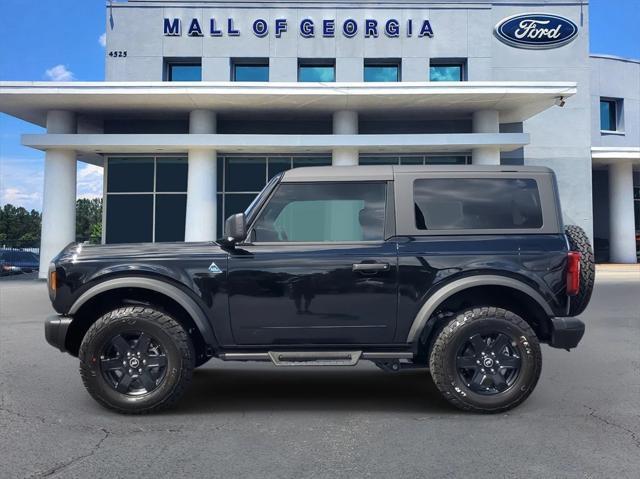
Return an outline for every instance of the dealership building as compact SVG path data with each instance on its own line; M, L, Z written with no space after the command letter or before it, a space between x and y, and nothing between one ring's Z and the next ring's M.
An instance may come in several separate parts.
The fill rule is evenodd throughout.
M640 227L640 61L589 53L589 9L587 0L316 1L128 0L106 4L106 80L102 82L0 82L0 111L46 128L46 133L23 135L22 144L45 152L45 171L40 274L45 274L49 259L75 238L76 161L104 167L103 243L215 240L221 233L224 217L244 209L273 175L298 166L394 164L533 165L551 167L557 175L565 222L582 226L595 241L599 261L636 263L636 235Z

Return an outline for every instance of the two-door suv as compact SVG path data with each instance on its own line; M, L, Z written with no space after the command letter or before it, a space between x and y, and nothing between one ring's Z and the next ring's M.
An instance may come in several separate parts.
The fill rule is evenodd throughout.
M360 166L300 168L276 175L245 211L226 220L224 237L216 242L92 245L70 244L51 262L48 285L53 306L59 314L47 319L45 331L49 344L80 358L80 374L89 393L102 405L123 413L150 413L175 403L187 387L194 369L213 357L227 361L269 361L278 366L351 366L368 359L389 373L411 367L427 368L445 398L460 409L482 412L501 412L522 403L533 391L541 372L541 343L566 350L576 347L584 332L584 323L573 317L584 311L590 299L594 277L593 254L582 229L563 225L555 178L552 170L534 167Z

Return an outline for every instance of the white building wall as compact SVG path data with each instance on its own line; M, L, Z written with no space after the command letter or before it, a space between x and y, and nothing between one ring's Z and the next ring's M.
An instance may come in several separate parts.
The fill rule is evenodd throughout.
M114 29L107 28L107 50L122 49L127 51L127 58L107 57L107 80L162 79L162 57L203 57L203 80L230 80L231 57L268 57L270 62L270 81L297 81L297 58L336 58L337 81L361 81L365 58L402 58L402 81L428 81L428 60L436 58L461 58L467 60L467 78L471 81L507 80L512 81L578 81L578 94L569 100L564 108L552 108L525 122L523 131L531 134L531 143L524 150L524 164L550 166L557 174L566 223L580 224L592 236L591 179L591 108L588 29L588 7L579 1L548 0L518 4L508 0L494 0L490 2L414 2L410 0L397 5L392 1L363 3L360 9L356 1L321 2L312 1L299 8L290 8L285 4L269 1L243 4L243 8L230 8L224 2L192 2L194 7L183 7L190 2L168 1L133 1L113 6ZM576 40L559 48L544 50L524 50L503 44L493 34L494 25L508 15L536 11L561 15L570 19L580 28ZM377 38L365 38L361 29L355 37L347 38L340 33L340 25L347 18L354 18L362 30L365 18L375 18L381 23L389 18L397 18L401 25L400 38L390 38L381 33ZM251 24L255 18L265 18L273 30L275 18L287 18L289 30L278 39L272 32L261 39L251 33ZM235 27L241 31L240 37L211 37L208 33L210 17L215 17L222 28L227 18L233 18ZM181 37L165 37L162 30L164 17L181 17L183 32ZM304 39L297 30L302 18L313 18L316 26L316 37ZM321 19L336 19L336 38L323 38L319 32ZM201 37L187 37L185 30L192 18L198 18L205 34ZM433 38L420 38L416 32L422 19L430 20L434 33ZM406 37L406 23L410 17L414 20L414 36Z

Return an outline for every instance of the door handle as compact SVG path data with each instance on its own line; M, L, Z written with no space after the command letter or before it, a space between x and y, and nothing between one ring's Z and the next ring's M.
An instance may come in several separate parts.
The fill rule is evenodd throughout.
M357 263L352 265L352 271L357 272L363 272L367 273L367 272L371 273L381 271L389 271L390 267L389 263Z

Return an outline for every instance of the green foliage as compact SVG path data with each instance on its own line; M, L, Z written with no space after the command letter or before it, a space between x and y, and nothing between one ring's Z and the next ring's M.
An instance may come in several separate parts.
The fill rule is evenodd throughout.
M39 212L35 210L28 211L22 207L17 207L10 204L5 204L0 210L0 242L7 244L15 242L16 246L27 247L38 247L40 242L40 234L41 216Z
M35 210L28 211L22 207L7 204L0 208L0 245L20 247L40 247L41 214ZM82 242L87 241L94 243L100 243L102 235L102 198L95 199L77 199L76 204L76 241Z
M95 198L93 199L78 199L76 202L76 241L80 242L89 241L92 243L100 243L101 239L102 221L102 198Z

